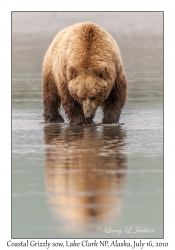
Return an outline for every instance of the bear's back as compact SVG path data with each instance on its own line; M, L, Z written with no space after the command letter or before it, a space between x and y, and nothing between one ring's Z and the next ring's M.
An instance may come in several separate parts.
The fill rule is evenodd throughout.
M95 45L95 49L100 49L100 53L102 49L115 50L117 54L119 51L119 49L116 43L110 34L102 28L95 24L91 22L84 22L82 23L78 23L68 27L60 31L53 40L50 46L52 50L58 49L63 50L68 48L69 47L73 47L71 48L75 51L76 50L81 51L82 48L83 50L84 51L88 51L94 47Z

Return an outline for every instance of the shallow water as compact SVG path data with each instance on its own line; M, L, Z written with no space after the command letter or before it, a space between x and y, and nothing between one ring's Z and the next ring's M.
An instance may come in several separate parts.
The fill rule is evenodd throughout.
M111 21L103 18L102 14L89 13L84 16L81 12L78 17L67 12L67 23L61 23L57 30L53 25L45 38L45 31L39 32L45 17L52 23L55 17L57 22L61 16L47 13L38 16L27 13L15 13L13 20L12 47L12 238L84 238L88 237L95 238L163 238L163 56L162 15L139 15L140 24L137 24L137 16L129 15L130 21L120 14L111 13L112 21L122 20L124 28L119 30L119 35L111 25ZM120 119L120 125L70 126L67 121L63 124L44 124L42 113L42 91L41 87L42 75L41 71L43 57L49 44L56 33L61 29L72 23L89 20L88 18L109 30L119 44L128 81L128 98ZM98 123L101 122L102 116L101 110L99 109L94 120ZM38 19L42 20L35 27L33 32L30 24ZM143 33L140 23L145 24ZM127 23L136 24L129 28ZM154 23L155 27L151 26L150 22ZM132 28L135 33L131 34Z

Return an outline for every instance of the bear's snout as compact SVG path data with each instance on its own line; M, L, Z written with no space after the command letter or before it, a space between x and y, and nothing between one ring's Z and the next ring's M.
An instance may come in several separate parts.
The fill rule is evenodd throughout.
M93 115L87 115L89 116L85 115L86 120L87 119L89 119L93 118Z
M95 114L95 110L92 106L90 100L85 100L87 101L84 101L83 105L83 109L85 117L86 118L94 118Z

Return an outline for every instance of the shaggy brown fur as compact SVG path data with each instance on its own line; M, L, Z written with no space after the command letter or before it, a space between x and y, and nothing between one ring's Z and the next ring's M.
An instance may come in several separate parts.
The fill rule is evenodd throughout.
M102 123L118 123L121 111L121 110L125 102L127 93L127 84L119 49L116 43L110 35L104 30L98 26L90 22L86 22L73 25L61 31L53 40L45 56L43 66L43 93L44 117L46 122L65 122L59 112L61 103L71 124L82 124L93 123L95 112L98 106L102 107L104 114Z

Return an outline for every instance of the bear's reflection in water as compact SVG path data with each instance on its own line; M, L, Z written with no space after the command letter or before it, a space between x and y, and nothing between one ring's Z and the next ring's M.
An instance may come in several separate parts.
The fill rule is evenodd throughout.
M56 124L50 124L44 127L45 153L45 177L46 189L48 196L48 200L55 219L63 223L65 227L69 228L81 225L81 230L84 228L89 229L100 223L107 222L112 216L116 216L119 212L121 207L123 186L126 175L127 162L127 158L124 152L126 143L126 136L123 130L118 126L68 126Z

